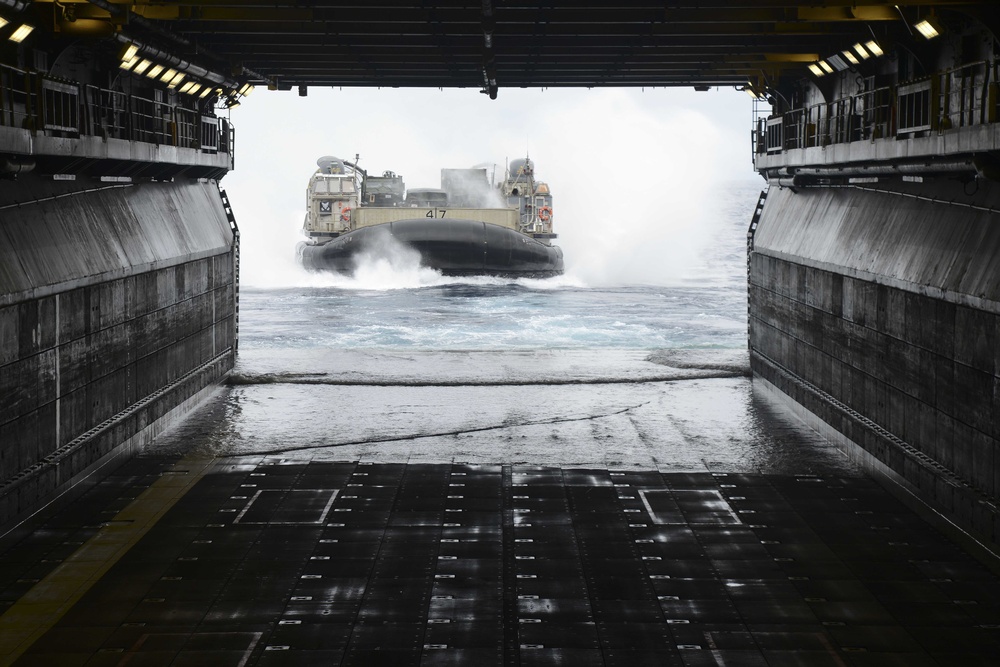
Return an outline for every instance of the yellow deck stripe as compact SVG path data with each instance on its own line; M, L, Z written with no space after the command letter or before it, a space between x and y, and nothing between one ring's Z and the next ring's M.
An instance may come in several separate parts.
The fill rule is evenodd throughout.
M215 459L191 456L175 464L170 473L162 476L115 516L112 523L104 527L48 575L34 586L0 617L0 665L11 665L43 635L116 563L125 555L192 486L205 475Z

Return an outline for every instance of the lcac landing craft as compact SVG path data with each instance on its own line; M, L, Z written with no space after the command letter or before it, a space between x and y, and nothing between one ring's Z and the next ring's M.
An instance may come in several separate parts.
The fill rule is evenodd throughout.
M353 273L360 255L377 255L394 240L419 252L421 264L451 276L480 275L541 278L563 274L563 251L551 243L554 238L552 197L547 185L534 180L534 165L528 158L511 161L503 182L491 185L485 169L442 169L440 189L406 189L401 176L388 171L376 178L349 161L327 156L320 158L307 190L307 211L303 230L308 239L297 246L298 259L306 269Z

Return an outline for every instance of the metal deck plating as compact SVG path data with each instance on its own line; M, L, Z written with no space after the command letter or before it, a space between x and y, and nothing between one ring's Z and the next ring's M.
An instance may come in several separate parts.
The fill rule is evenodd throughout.
M205 461L139 457L3 555L3 636L38 639L0 658L18 665L281 664L403 665L881 665L988 664L1000 648L1000 583L992 573L866 477L646 472L523 466L290 462L265 458ZM115 533L141 521L144 515L158 517L128 548L99 551ZM55 615L32 613L73 591L81 592ZM81 559L107 571L68 576Z

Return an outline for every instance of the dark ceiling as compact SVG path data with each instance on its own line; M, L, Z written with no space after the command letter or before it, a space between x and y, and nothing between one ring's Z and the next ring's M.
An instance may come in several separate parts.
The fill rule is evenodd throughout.
M176 55L260 84L266 81L278 87L325 86L474 87L495 94L497 88L579 86L741 86L750 81L770 85L783 77L804 75L808 64L864 39L890 40L911 38L911 23L934 10L941 20L971 14L990 21L1000 0L972 1L782 0L535 0L355 0L351 1L307 0L279 3L269 0L219 0L113 3L106 0L64 0L32 3L32 10L45 16L54 31L69 34L89 22L114 23L124 33Z

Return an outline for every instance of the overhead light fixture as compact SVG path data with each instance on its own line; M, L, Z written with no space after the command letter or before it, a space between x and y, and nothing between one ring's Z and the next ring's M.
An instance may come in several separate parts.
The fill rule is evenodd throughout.
M820 77L824 76L827 72L822 69L818 64L814 63L808 66L809 69L815 76Z
M245 97L249 95L249 94L253 92L254 88L248 81L239 90L239 95Z
M18 43L20 43L29 36L34 29L32 25L22 24L9 36L9 40Z
M865 48L869 51L875 56L882 56L884 53L882 49L876 41L872 40L865 43Z
M204 98L213 91L211 87L205 87L205 88L199 96L199 98Z
M224 105L227 109L232 109L240 106L240 103L236 96L236 93L232 93L227 95L225 100Z
M853 46L854 51L863 59L867 59L871 57L871 55L860 42Z
M180 87L178 92L184 94L188 93L194 85L196 85L194 81L188 81Z
M843 57L852 65L859 65L859 60L855 56L850 50L846 50L842 52Z
M130 70L140 62L139 58L135 57L129 60L124 60L120 63L119 67L124 70Z
M146 76L150 78L154 79L158 78L160 74L165 70L164 66L158 64L154 64L146 73Z
M168 88L171 89L176 88L182 82L185 77L185 73L179 72L168 82Z
M132 71L137 74L143 74L153 63L149 60L143 59L136 65Z
M9 22L5 19L2 17L0 17L0 28L2 28L6 26Z
M824 60L818 62L818 64L825 72L829 74L835 71L831 65Z
M129 61L134 59L138 55L139 47L133 43L129 42L125 46L123 50L120 55L122 61Z
M169 69L165 69L161 77L160 76L160 81L164 83L168 83L176 76L177 72L176 70L168 68Z
M938 36L941 32L941 28L935 16L932 14L914 24L913 27L928 40Z
M838 71L843 71L849 69L850 66L846 60L839 54L835 54L828 57L827 60L834 69Z
M201 84L196 83L192 81L193 82L188 82L192 85L186 92L191 95L196 95L201 89Z

